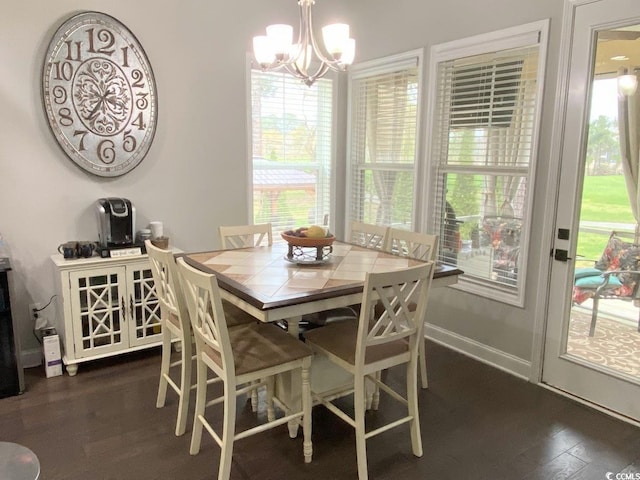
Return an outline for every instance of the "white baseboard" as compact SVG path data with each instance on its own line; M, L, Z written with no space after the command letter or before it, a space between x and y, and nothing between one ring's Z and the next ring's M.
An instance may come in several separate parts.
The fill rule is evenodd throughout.
M21 351L21 359L23 368L30 368L37 367L42 365L43 353L41 348L25 350Z
M433 325L425 324L425 336L430 340L484 363L523 379L529 381L532 367L531 363L522 359L449 331Z

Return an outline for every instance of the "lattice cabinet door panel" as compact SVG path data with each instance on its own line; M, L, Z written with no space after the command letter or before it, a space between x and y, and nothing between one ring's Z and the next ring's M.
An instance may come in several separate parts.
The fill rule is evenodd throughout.
M73 325L75 354L76 358L100 355L120 350L129 345L129 331L126 324L127 318L125 267L114 267L96 268L89 270L70 272L71 307L75 320Z
M127 289L129 296L129 331L129 337L130 347L161 341L161 331L160 306L155 293L154 283L148 261L127 265Z

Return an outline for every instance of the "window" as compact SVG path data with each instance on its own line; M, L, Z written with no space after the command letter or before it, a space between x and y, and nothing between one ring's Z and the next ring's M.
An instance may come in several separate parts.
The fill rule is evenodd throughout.
M333 89L332 80L324 78L318 80L310 88L288 74L252 70L251 77L253 223L272 223L275 242L279 237L278 232L300 226L326 223L330 210L331 171L332 161Z
M520 306L524 305L524 286L536 150L548 23L545 21L435 46L431 56L431 90L430 168L434 207L433 228L440 236L439 260L444 263L460 267L465 273L460 288Z
M417 135L419 114L420 80L419 62L422 56L420 50L354 66L350 72L349 152L347 162L348 175L346 225L354 221L413 229L415 220Z

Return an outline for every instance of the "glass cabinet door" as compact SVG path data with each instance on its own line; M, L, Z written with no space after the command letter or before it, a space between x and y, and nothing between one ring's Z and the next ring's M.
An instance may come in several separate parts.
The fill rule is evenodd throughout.
M126 326L126 298L125 267L108 267L70 273L70 284L72 308L74 320L74 332L75 356L80 357L92 356L113 351L120 350L128 344L128 332Z
M137 265L131 265L127 266L128 271L127 280L128 284L127 286L129 297L128 302L129 316L132 320L129 325L129 329L130 347L161 341L161 321L160 306L156 297L154 283L152 275L148 262Z

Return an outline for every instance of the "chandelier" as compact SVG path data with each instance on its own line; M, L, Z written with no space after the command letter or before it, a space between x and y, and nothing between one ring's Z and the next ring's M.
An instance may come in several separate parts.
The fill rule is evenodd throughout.
M630 71L625 68L621 68L618 75L617 80L618 90L620 94L625 96L629 96L633 95L636 91L638 86L638 79L636 73L636 71L632 70Z
M297 43L293 43L293 27L285 24L276 24L266 27L266 36L257 36L253 38L253 47L255 60L263 71L275 71L283 69L300 80L310 87L317 79L323 77L329 70L344 71L353 61L355 53L355 40L349 37L349 24L331 24L322 28L323 42L322 49L313 35L313 29L311 7L315 4L315 0L297 0L300 8L300 26Z

